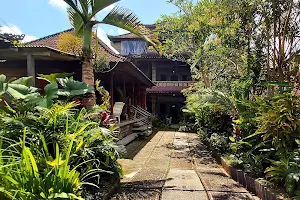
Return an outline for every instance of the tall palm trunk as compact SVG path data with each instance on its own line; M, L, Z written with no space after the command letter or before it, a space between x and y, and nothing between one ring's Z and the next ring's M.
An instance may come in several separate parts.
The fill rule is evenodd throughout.
M91 59L92 59L91 41L92 39L92 26L87 25L84 30L83 35L83 45L82 49L83 53L82 70L82 81L94 87L95 83L94 78L94 71ZM95 94L93 94L90 99L90 100L87 105L88 109L89 108L93 107L96 103L96 98Z

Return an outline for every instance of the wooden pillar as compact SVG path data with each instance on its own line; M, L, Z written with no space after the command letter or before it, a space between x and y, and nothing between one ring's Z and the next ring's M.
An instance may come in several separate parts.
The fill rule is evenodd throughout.
M135 106L135 91L134 82L132 82L132 105Z
M155 115L156 113L156 96L154 95L151 96L152 110L152 115Z
M141 107L144 109L146 109L146 91L142 90L141 93L141 98L142 96L141 101Z
M156 65L153 61L152 66L152 81L156 81Z
M113 86L114 88L113 80L114 76L113 72L111 72L110 81L110 94L111 100L110 98L111 109L111 113L113 113L114 99L113 101L114 95L114 90Z
M35 70L35 61L33 55L29 53L28 55L27 53L27 76L32 76L32 78L29 83L30 86L35 86L35 77L36 79Z

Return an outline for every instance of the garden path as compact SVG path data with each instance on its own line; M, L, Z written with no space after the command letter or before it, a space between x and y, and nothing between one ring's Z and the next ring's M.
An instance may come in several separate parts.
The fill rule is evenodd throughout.
M128 152L127 158L132 159L120 159L120 163L124 170L124 178L121 182L121 187L118 193L113 196L111 200L175 200L224 200L228 199L233 200L245 200L256 199L245 189L225 174L225 173L214 160L211 155L200 142L195 133L188 133L164 131L159 131L146 141L135 141L127 146Z

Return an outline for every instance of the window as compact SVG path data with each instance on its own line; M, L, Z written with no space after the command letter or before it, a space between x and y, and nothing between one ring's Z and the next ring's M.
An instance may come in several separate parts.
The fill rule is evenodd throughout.
M160 81L166 81L166 75L161 75L160 77Z
M147 46L145 41L141 40L124 40L126 41L121 41L121 54L124 55L135 54L139 55L145 53L147 53Z
M189 81L188 76L186 75L182 75L182 81Z
M171 76L171 81L178 81L178 76L174 74Z

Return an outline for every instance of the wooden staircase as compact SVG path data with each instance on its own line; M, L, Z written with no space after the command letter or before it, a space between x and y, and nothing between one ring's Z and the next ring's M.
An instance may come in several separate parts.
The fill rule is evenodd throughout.
M134 110L135 114L134 118L136 119L140 119L140 120L133 124L133 130L132 128L133 133L135 133L141 138L143 138L151 135L152 133L152 114L144 109L138 106L136 107L134 106L130 107Z

